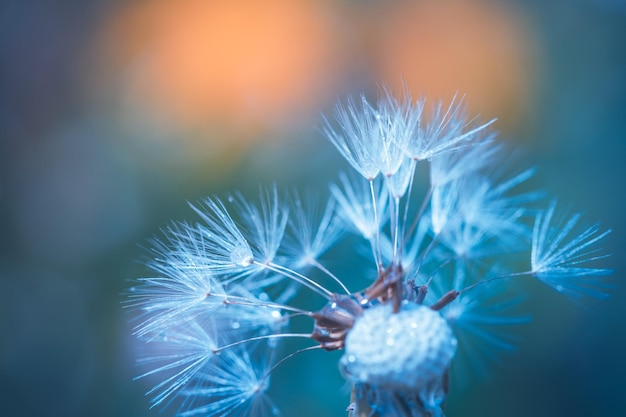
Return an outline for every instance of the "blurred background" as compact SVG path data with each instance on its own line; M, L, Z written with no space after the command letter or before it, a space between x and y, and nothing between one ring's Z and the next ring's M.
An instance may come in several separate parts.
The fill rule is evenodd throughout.
M524 307L535 319L518 330L517 352L508 356L484 378L453 389L447 407L448 416L555 416L626 415L623 393L626 388L626 284L624 280L626 147L626 1L620 0L444 0L212 0L71 1L3 0L0 4L0 416L170 416L175 410L148 410L148 381L131 381L138 373L131 327L120 303L131 279L145 275L143 243L172 219L195 219L186 202L235 189L255 198L259 184L324 192L344 164L319 131L320 112L329 114L337 98L363 91L375 94L381 84L398 87L405 83L416 96L449 97L457 91L466 93L470 112L497 118L502 140L521 150L524 163L539 168L535 183L613 231L604 245L615 255L606 263L615 268L611 298L582 309L533 282L526 285L532 293ZM271 395L286 416L344 416L348 397L335 362L314 351L284 365L274 377Z

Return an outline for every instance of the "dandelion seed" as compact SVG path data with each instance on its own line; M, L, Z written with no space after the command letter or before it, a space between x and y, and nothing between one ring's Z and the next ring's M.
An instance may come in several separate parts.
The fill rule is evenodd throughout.
M185 410L178 414L182 417L224 415L249 416L269 416L278 414L276 408L266 394L269 384L269 380L266 373L274 362L272 356L255 360L248 351L243 349L239 351L227 351L208 367L198 374L195 386L186 389L180 394L184 399L183 406Z
M247 201L239 193L236 199L238 211L246 225L249 232L248 242L253 242L254 247L253 252L254 254L251 259L246 246L240 246L242 252L236 255L235 258L240 260L240 264L252 263L252 259L256 259L262 263L268 263L272 262L281 243L288 219L288 209L286 205L280 203L276 186L274 185L272 189L261 192L260 204L259 208Z
M538 215L535 223L531 256L532 271L536 277L559 292L564 293L576 299L589 295L599 298L604 298L608 295L600 288L606 287L596 278L612 273L610 269L585 267L583 264L606 257L595 245L609 234L610 230L601 232L598 225L584 228L577 232L576 228L580 220L580 215L576 214L568 218L560 219L555 219L556 202L552 202L546 211Z
M335 113L341 130L337 132L326 118L324 132L346 160L350 163L355 170L368 180L372 180L377 177L380 172L382 157L381 150L383 146L383 141L381 137L380 123L376 116L376 112L367 101L364 95L360 99L361 105L360 109L353 100L349 100L346 106L337 105Z
M211 261L206 263L207 267L219 273L227 273L234 274L239 273L253 263L254 258L249 244L221 201L216 199L206 199L203 205L190 207L206 222L206 226L198 225L194 229L188 228L186 236L179 237L181 243L195 246L199 251L192 254ZM202 245L198 248L196 244L197 240Z
M128 306L145 309L145 319L136 328L136 333L139 337L149 333L158 332L163 329L169 327L174 323L184 321L197 315L210 315L213 311L221 306L221 302L210 295L214 292L219 293L223 292L218 281L212 278L209 273L187 268L181 270L176 262L164 268L154 268L161 271L164 277L152 278L146 278L139 280L139 286L129 295Z
M295 194L290 199L279 197L276 186L262 191L257 203L237 194L224 201L214 197L192 207L202 222L173 224L153 244L150 276L139 280L129 293L127 306L138 311L135 333L149 351L139 363L147 369L138 379L160 378L149 392L152 406L177 403L179 416L239 417L276 415L278 411L267 395L273 370L296 355L316 355L323 360L321 351L343 350L338 366L353 389L348 409L351 417L442 417L450 383L457 384L449 372L453 363L491 359L495 350L511 346L499 329L526 321L525 317L507 315L508 306L518 305L518 298L508 289L523 277L533 276L579 302L585 296L604 297L602 278L610 270L587 264L606 257L596 246L608 233L595 226L579 228L580 216L557 218L555 202L537 215L534 226L525 223L540 195L534 192L519 192L517 187L533 175L533 169L511 173L501 168L502 146L494 143L495 134L487 129L494 122L468 119L462 99L427 107L424 100L413 101L408 91L398 100L386 89L381 99L373 105L362 96L359 105L349 100L335 109L336 129L326 120L325 134L357 174L339 176L338 183L330 186L328 202L318 205ZM323 262L340 240L355 234L354 252L371 256L372 262L352 262L343 269L364 280L363 288L351 292L344 277ZM297 306L296 291L305 291L319 307L311 311ZM310 333L289 330L294 316L310 320ZM303 345L280 358L279 346L288 339ZM430 188L421 191L414 178L422 173L430 173ZM529 269L519 270L519 256L526 256Z
M143 374L137 378L144 378L154 374L165 375L162 381L146 393L155 397L151 400L152 407L159 405L169 397L173 395L188 383L214 356L215 343L213 339L199 323L191 321L169 329L147 339L152 344L151 348L157 352L141 360L140 364L151 364L153 369Z
M416 160L427 160L442 154L459 150L473 145L472 138L495 122L495 118L481 125L475 126L476 118L468 121L463 97L458 102L456 94L451 100L447 108L444 106L443 102L439 102L428 108L430 116L421 118L414 135L404 146L406 154ZM416 103L415 112L423 113L426 106L426 100Z
M340 175L342 189L335 185L331 185L331 190L332 194L339 206L339 214L344 220L343 224L345 228L360 233L363 237L369 241L373 241L377 233L386 221L385 215L388 199L388 194L383 191L383 183L376 187L376 193L379 197L375 204L378 209L384 215L377 218L374 214L374 205L370 196L370 189L367 183L358 180L358 178L351 178L344 174Z
M288 241L284 243L284 250L287 254L287 262L295 269L318 266L319 257L328 251L337 241L341 236L342 230L334 215L336 202L330 198L321 212L310 198L305 203L296 195L294 201L294 215L290 224Z
M525 171L502 183L493 183L492 179L478 173L471 173L454 181L449 182L442 186L434 187L431 199L431 212L433 231L442 234L441 240L459 256L465 256L472 250L476 251L493 250L484 244L487 239L498 238L500 243L517 242L527 234L527 228L520 220L526 214L527 210L520 202L533 201L533 195L525 195L507 196L509 192L531 175L532 171Z

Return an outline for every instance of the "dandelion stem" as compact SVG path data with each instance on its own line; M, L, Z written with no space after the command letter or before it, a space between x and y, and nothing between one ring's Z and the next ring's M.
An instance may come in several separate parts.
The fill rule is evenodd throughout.
M372 203L374 215L374 220L376 231L375 237L376 245L376 249L374 255L376 262L379 275L382 271L382 254L380 240L380 230L378 216L377 201L375 193L373 179L369 181L370 191L372 199Z
M333 293L322 286L318 283L309 278L290 269L277 264L271 263L261 263L254 260L254 264L266 268L270 270L293 280L325 297L326 299L330 299L332 297Z
M415 279L418 275L419 271L425 259L429 254L432 249L435 248L438 243L441 236L441 232L438 232L433 238L426 248L418 257L414 274Z
M392 263L396 262L398 251L398 243L400 231L399 215L400 207L400 197L394 197L394 204L392 207L394 208L393 219L393 248Z
M424 285L429 286L433 279L436 274L440 271L452 261L452 259L446 259L446 260L439 264L437 268L431 273L427 281Z
M320 270L331 278L338 284L339 284L346 293L347 294L352 294L349 290L341 280L332 273L325 267L315 259L312 259L310 262L313 266Z
M233 296L225 294L210 294L210 296L218 297L223 299L222 303L230 305L256 306L261 307L274 308L282 310L289 311L305 315L312 315L313 312L300 309L292 306L276 303L270 303L239 296Z
M414 179L415 171L417 163L417 160L411 158L411 171L408 188L406 196L403 219L402 224L405 228L408 220L408 214L410 205L411 195ZM402 255L404 248L404 244L408 235L401 235L400 244L400 252Z
M406 237L411 236L417 227L419 221L423 215L430 200L434 189L432 185L431 185L428 190L423 200L419 210L414 219L411 226L405 234Z
M241 340L222 346L212 349L213 354L217 354L223 350L242 344L255 341L271 339L280 338L286 338L290 337L299 338L304 338L311 339L311 334L305 333L282 333L278 334L272 334L253 337Z
M261 382L265 381L278 366L285 362L289 359L301 353L308 351L322 349L322 345L315 345L304 348L300 349L284 357L275 363L265 374L261 380Z
M532 275L535 273L532 271L523 271L525 272L520 272L507 274L489 278L483 279L460 290L457 292L460 294L464 293L476 287L495 281L518 276L525 276Z

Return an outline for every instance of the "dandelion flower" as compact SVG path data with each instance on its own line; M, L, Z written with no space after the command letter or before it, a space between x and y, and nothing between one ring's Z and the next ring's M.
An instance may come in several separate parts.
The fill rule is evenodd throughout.
M330 184L328 201L301 199L297 193L280 197L276 186L262 191L257 202L236 194L223 200L213 196L192 207L201 219L195 223L174 223L152 242L151 276L140 279L129 292L127 306L137 312L135 333L147 351L139 362L147 370L138 378L157 381L149 393L153 406L177 403L177 416L243 417L277 415L278 409L267 395L273 370L297 354L324 356L323 351L342 350L338 366L353 390L347 407L351 417L441 417L450 385L456 382L450 375L451 364L464 358L493 358L493 350L511 346L499 329L526 321L525 317L506 315L506 309L520 301L510 288L525 277L534 277L578 302L586 296L605 296L600 278L610 271L587 263L605 258L598 245L609 233L596 226L579 228L580 216L557 217L555 202L538 212L539 193L518 190L534 171L505 172L501 168L502 146L495 144L491 123L468 117L462 99L427 107L424 100L414 101L407 92L398 100L387 90L374 105L361 96L358 105L352 99L336 108L335 122L326 121L325 133L356 175L339 174L338 184ZM370 256L372 262L353 261L335 272L325 259L343 238L352 239L355 254ZM290 331L291 319L296 316L310 320L309 332ZM300 348L281 356L280 344L287 339L301 342ZM316 309L297 306L296 291L306 292ZM361 285L341 275L345 270L362 280ZM520 268L520 256L525 256L528 268ZM417 175L430 175L425 181L413 181ZM415 184L430 184L423 190Z

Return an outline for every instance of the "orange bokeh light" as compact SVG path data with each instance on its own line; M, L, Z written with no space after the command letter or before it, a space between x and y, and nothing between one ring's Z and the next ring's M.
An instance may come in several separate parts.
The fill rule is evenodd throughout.
M176 0L145 0L121 6L105 22L96 49L99 70L98 87L106 92L111 91L131 118L137 113L157 121L192 129L209 125L212 132L229 132L240 138L260 137L259 131L301 123L307 126L315 124L319 109L325 108L340 95L381 82L399 91L403 82L417 96L422 94L430 99L449 98L456 92L466 94L470 112L498 116L500 129L511 130L521 127L521 121L528 121L528 109L533 98L538 52L528 22L509 6L492 0L394 1L340 3L330 0Z
M398 1L377 11L365 25L374 28L375 32L369 31L368 36L374 46L372 61L382 79L398 88L404 83L416 94L423 94L429 98L449 98L455 93L466 94L470 111L499 117L499 128L519 128L519 122L527 119L525 113L532 97L536 64L536 47L526 22L514 9L492 1L469 1L461 0L427 1Z
M210 123L245 129L274 124L282 124L303 109L314 109L333 91L335 74L346 56L333 34L336 30L324 0L246 0L230 1L184 0L171 1L153 0L122 7L106 24L100 45L101 71L107 81L114 80L122 85L124 99L143 109L148 107L177 124L190 125Z

